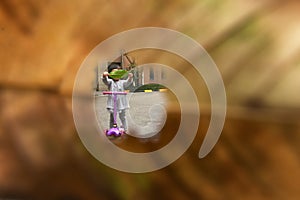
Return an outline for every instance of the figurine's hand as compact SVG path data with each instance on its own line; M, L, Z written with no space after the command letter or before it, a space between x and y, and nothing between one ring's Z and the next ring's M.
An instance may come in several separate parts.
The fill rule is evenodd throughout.
M128 77L131 78L133 77L133 74L132 73L128 73Z
M109 73L105 71L104 73L103 71L103 77L109 76Z

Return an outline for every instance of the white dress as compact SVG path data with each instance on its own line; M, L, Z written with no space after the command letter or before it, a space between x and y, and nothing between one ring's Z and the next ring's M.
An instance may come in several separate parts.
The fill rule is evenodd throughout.
M103 76L102 79L103 83L108 86L108 90L114 92L124 92L126 87L128 87L133 81L133 79L131 78L126 79L128 80L122 80L114 81L114 80L107 77L108 76ZM129 108L129 104L126 95L117 95L117 100L116 107L118 112L120 112L125 109L127 109ZM107 104L107 109L112 110L113 110L114 106L113 95L108 95Z

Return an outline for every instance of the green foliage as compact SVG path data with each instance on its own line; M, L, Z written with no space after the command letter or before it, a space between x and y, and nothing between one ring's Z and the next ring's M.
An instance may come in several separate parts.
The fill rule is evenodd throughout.
M136 92L143 92L145 90L159 91L159 89L166 89L166 87L162 85L158 84L146 84L144 85L143 85L139 87L134 90Z
M113 71L109 73L109 77L116 79L119 79L126 75L128 72L125 70L116 70L114 71Z

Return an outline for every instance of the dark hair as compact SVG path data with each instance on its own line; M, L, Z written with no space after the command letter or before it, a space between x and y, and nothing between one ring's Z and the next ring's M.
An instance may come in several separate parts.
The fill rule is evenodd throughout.
M108 65L107 69L109 74L113 69L121 69L121 63L119 62L112 62Z

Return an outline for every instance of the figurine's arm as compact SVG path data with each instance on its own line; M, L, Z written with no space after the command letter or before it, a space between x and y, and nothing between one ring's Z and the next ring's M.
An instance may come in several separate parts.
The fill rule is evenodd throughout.
M109 85L111 81L111 80L108 79L109 73L108 72L104 72L102 75L102 80L105 85L109 86Z
M131 83L132 85L133 79L133 74L132 73L128 73L128 77L126 81L125 79L124 86L124 87L128 87Z

